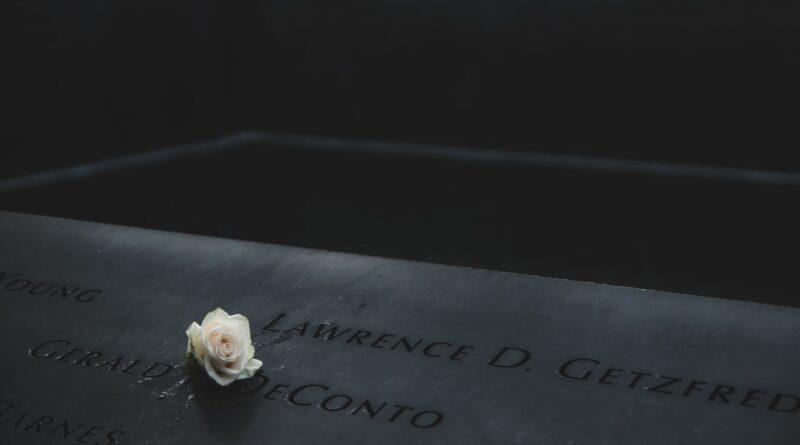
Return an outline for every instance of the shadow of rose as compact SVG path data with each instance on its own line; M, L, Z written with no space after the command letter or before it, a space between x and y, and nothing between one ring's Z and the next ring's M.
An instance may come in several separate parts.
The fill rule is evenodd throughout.
M210 432L229 443L248 437L248 431L253 423L254 415L259 408L264 406L258 392L267 384L268 380L259 370L252 378L237 381L226 387L221 386L207 376L205 372L195 368L194 373L187 383L187 387L190 392L191 399L200 411Z

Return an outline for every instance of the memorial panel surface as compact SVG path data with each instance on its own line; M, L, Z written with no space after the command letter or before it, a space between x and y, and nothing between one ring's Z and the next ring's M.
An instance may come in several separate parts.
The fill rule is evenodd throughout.
M800 312L796 309L570 281L204 237L0 212L0 354L0 443L198 443L795 443L800 433L800 359L797 355ZM255 377L222 389L185 362L186 326L217 306L249 317L257 355L265 365Z

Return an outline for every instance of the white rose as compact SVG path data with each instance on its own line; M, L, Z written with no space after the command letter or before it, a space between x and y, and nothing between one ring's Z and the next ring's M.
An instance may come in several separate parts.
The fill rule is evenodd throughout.
M187 355L191 355L198 363L203 365L208 375L220 385L225 386L236 380L252 377L257 370L262 366L262 362L254 358L254 350L250 334L249 320L241 314L230 315L220 308L207 314L199 326L195 321L189 326L186 332L188 338Z

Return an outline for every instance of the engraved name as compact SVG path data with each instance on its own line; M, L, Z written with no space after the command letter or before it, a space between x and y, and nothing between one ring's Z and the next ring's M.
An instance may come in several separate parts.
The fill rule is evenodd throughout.
M669 395L686 398L695 398L718 403L733 404L749 408L761 408L774 412L791 413L800 410L800 396L757 389L737 387L733 385L713 383L705 381L669 376L654 372L645 372L602 365L599 360L588 358L573 358L562 363L558 370L559 375L569 380L593 382L599 384L616 386L629 389L640 390L656 394Z
M418 337L381 332L375 330L340 326L334 323L304 321L290 323L286 322L287 313L281 313L262 328L262 333L279 333L269 344L279 344L293 337L303 337L328 343L337 342L341 344L397 353L416 354L424 358L446 360L453 362L464 362L477 347L474 346L436 339L427 339ZM491 355L488 362L489 366L500 368L514 368L524 364L532 357L528 351L520 348L504 347Z
M30 279L15 273L11 274L4 271L0 271L0 288L10 292L26 293L30 295L39 295L64 299L71 299L78 302L84 303L92 301L95 297L103 292L101 289L85 289L75 286L70 286L52 282Z
M0 400L0 428L11 428L23 431L27 434L34 434L44 436L57 437L69 441L86 444L111 445L119 443L125 432L121 430L49 415L42 415L18 408L10 401Z
M61 339L55 339L43 342L28 351L31 356L40 359L48 359L72 365L97 368L116 373L132 375L148 378L154 378L163 377L169 374L178 367L177 365L155 361L150 361L134 358L127 358L123 356L111 356L88 349L73 347L70 341Z
M398 422L406 423L415 428L424 429L436 427L441 424L444 419L444 414L436 410L422 409L409 405L366 398L338 390L320 382L300 384L282 383L275 383L260 370L248 381L235 382L228 390L239 393L254 393L263 389L262 400L277 400L282 399L292 406L301 407L312 407L328 413L341 413L346 415L363 417L367 419L392 423Z
M261 398L265 400L276 400L280 397L284 398L289 405L297 407L314 407L324 412L346 414L371 420L392 423L406 423L414 428L425 429L436 427L443 422L445 416L442 412L430 409L421 409L411 404L378 400L336 390L334 386L318 382L301 384L281 383L274 382L259 370L254 377L245 381L239 381L228 387L222 388L213 384L212 389L241 394L261 393ZM45 341L28 350L30 356L39 359L55 361L75 366L101 369L108 372L131 375L151 379L179 376L180 381L170 387L172 392L198 377L203 376L203 380L209 383L203 372L196 372L193 366L178 365L157 361L106 354L89 349L75 347L69 340L55 339Z

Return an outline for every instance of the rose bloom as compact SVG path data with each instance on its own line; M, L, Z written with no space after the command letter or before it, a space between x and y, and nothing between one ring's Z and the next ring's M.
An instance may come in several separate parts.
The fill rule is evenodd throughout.
M193 356L196 361L204 367L208 375L220 385L226 386L236 380L252 377L263 364L260 360L253 358L255 353L250 334L249 320L241 314L230 315L220 307L207 314L199 326L195 321L189 326L186 332L188 338L187 355Z

